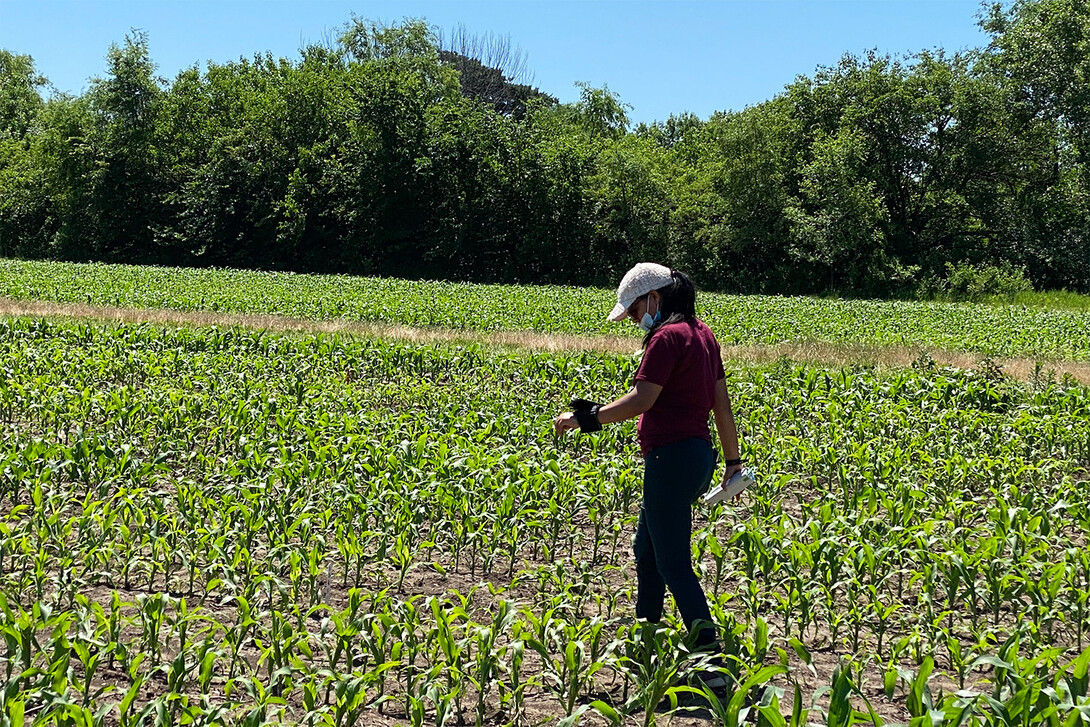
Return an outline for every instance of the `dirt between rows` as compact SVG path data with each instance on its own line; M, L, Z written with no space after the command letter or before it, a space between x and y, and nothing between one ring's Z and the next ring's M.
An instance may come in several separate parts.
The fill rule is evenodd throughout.
M229 326L302 334L341 334L422 343L470 343L549 352L598 351L608 353L632 353L634 340L619 336L581 336L527 332L473 332L342 321L318 321L271 315L187 312L0 299L0 316L39 317L171 326ZM722 347L725 360L757 364L773 362L781 358L832 366L858 364L892 367L906 367L919 358L919 349L816 343ZM524 603L533 599L532 583L511 583L493 573L474 577L449 569L444 573L422 567L409 574L400 597L464 593L488 581L500 587L499 596ZM793 675L772 681L786 690L780 705L784 711L791 710L791 679L799 680L806 706L815 690L830 684L832 673L846 652L844 645L835 643L826 629L819 628L805 638L813 658L813 672L789 651ZM862 692L885 722L908 722L902 686L893 700L884 697L880 668L872 663L864 669ZM556 698L540 688L527 693L525 718L528 725L554 721L560 713ZM713 723L706 710L665 715L658 723L684 727L704 727ZM931 351L930 356L939 365L973 369L979 361L977 354ZM1046 365L1059 376L1069 375L1082 383L1090 383L1090 363L1057 361ZM395 702L382 714L372 708L365 713L365 724L402 725L408 721ZM603 673L590 694L617 704L621 696L615 675ZM1038 363L1028 359L996 359L1007 374L1028 380ZM635 581L630 563L612 573L604 587L622 589ZM368 574L375 591L397 584L397 573L374 569ZM931 689L952 692L958 687L941 673L946 665L940 656ZM98 584L82 591L92 600L107 605L113 588ZM347 601L347 590L334 585L327 597L331 607L340 607ZM208 603L203 609L213 617L228 617L229 608ZM104 681L123 687L126 676L118 673L106 675ZM524 673L530 674L540 667L529 650ZM245 649L247 661L256 666L258 652L252 643ZM582 724L607 724L603 718L589 711ZM492 713L487 724L503 724L505 715ZM782 632L782 626L770 613L767 618L774 631ZM134 601L137 591L121 591L123 600ZM124 634L131 639L140 637L131 623ZM163 649L163 660L173 657L169 649ZM487 610L491 604L481 602L477 608ZM626 543L631 533L626 531L621 540ZM985 676L976 672L970 682Z
M373 562L365 571L360 587L371 594L386 589L402 601L417 596L441 596L457 593L468 597L467 610L474 621L487 623L497 597L524 605L533 604L537 595L533 578L507 578L502 569L473 576L448 561L446 570L438 571L422 561L407 577L399 591L397 570ZM798 680L807 708L817 689L831 685L832 675L842 658L852 656L844 643L837 643L821 624L806 634L805 642L813 657L812 670L788 649L792 674L775 678L772 683L784 690L780 712L791 714L793 682ZM881 667L872 661L864 660L860 690L883 722L908 724L903 684L892 700L883 695ZM527 690L522 725L537 725L553 722L563 715L556 696L539 686ZM581 696L580 705L598 698L619 708L623 702L621 675L612 669L603 669ZM169 584L157 581L151 589L126 589L105 584L87 585L79 589L84 596L108 609L112 593L116 590L124 603L133 604L139 594L160 590L180 596ZM618 553L616 568L605 569L606 577L592 585L594 590L619 593L635 584L634 568L626 554ZM401 701L392 701L380 710L371 705L362 716L365 724L400 726L409 723ZM228 601L188 596L189 605L220 624L231 624L235 619L234 608ZM709 727L716 722L708 710L696 709L660 715L657 723L674 727ZM110 699L119 699L129 684L121 668L99 674L95 686L113 686L118 690ZM342 609L348 602L348 589L334 579L325 590L323 601L332 609ZM945 674L945 659L936 654L937 670L930 682L931 689L951 693L959 687ZM250 672L265 673L265 668L258 666L260 651L251 635L241 652ZM166 691L165 677L159 672L144 686L140 701ZM522 673L524 678L542 673L539 655L527 648ZM493 692L485 725L503 725L512 717L497 711ZM123 626L122 641L139 643L141 632L134 618ZM167 638L162 643L162 663L169 663L177 653L177 645ZM607 725L607 720L591 710L582 717L580 725ZM472 725L475 698L471 687L462 701L468 711L465 718ZM763 614L775 635L783 635L783 625L776 614ZM586 599L580 609L584 618L597 616L595 599ZM974 672L966 686L980 688L986 685L984 673ZM520 575L546 563L523 561ZM294 711L302 707L297 692L289 704ZM220 673L212 681L223 688L227 675ZM697 512L695 526L704 526L706 516ZM125 616L135 617L135 606L125 606ZM326 568L335 572L342 563L326 562ZM641 723L641 714L631 715L628 723ZM764 663L776 663L778 657L770 652ZM828 696L817 699L819 707L828 706ZM398 692L392 676L387 693ZM854 699L856 709L866 709L861 699ZM630 523L625 528L625 540L632 535ZM106 723L115 724L113 711ZM671 598L667 610L675 614ZM744 507L735 514L744 518ZM614 612L606 617L625 616ZM712 586L705 577L704 587Z
M115 307L91 304L17 300L0 297L0 316L61 318L126 323L145 323L170 326L235 326L249 329L308 334L332 333L419 343L472 343L547 352L578 352L631 353L639 344L628 336L582 335L528 331L500 331L480 332L439 328L419 328L397 324L335 320L314 320L278 315ZM924 352L921 348L859 344L840 344L812 341L775 344L729 345L722 347L724 360L740 363L758 364L771 363L785 357L790 360L830 366L860 365L893 368L909 367ZM1090 362L1014 358L991 358L1005 373L1021 380L1028 380L1042 363L1045 371L1060 377L1069 376L1082 384L1090 384ZM975 368L982 359L981 354L928 349L927 353L937 365L965 369Z

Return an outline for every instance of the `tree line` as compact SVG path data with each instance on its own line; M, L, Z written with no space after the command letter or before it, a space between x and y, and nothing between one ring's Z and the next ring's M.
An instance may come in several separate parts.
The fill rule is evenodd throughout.
M0 256L191 266L216 266L495 282L611 285L636 260L653 259L688 270L704 288L730 291L894 296L947 291L982 276L994 285L1090 291L1090 9L1086 0L1021 0L991 7L979 20L990 39L987 47L955 53L925 52L901 59L875 53L851 56L792 83L768 102L703 119L681 113L659 123L630 125L624 102L607 88L580 87L580 101L568 105L465 52L442 45L435 30L416 20L387 27L353 18L334 41L307 46L296 61L264 55L184 70L171 81L157 78L146 35L135 31L107 53L107 72L79 96L51 93L29 57L0 49Z

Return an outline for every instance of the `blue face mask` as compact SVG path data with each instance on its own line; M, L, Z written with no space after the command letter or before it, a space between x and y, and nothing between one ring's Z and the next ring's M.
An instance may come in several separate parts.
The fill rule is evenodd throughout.
M661 310L658 310L653 318L652 318L646 311L638 325L644 332L649 331L661 321Z

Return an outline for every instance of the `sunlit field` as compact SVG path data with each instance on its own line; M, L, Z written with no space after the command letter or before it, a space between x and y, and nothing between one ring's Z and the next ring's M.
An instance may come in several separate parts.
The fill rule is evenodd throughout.
M273 314L315 320L348 320L485 332L523 330L545 333L628 334L637 342L636 330L604 320L615 299L613 290L544 286L500 286L242 271L163 268L92 264L84 265L0 260L0 298L186 311ZM1090 311L1057 309L1038 306L898 301L845 300L774 296L735 296L701 293L699 311L724 345L770 345L795 342L904 347L927 351L944 350L970 352L982 355L1031 357L1046 361L1058 359L1090 360Z
M575 394L603 400L624 391L637 363L632 354L540 352L476 344L412 343L344 335L12 318L0 321L0 621L5 724L639 724L851 724L1051 725L1070 727L1090 721L1087 666L1090 661L1090 388L1041 368L1026 380L1011 378L991 362L954 370L921 355L912 367L884 368L727 362L744 457L759 471L759 482L734 506L696 507L693 548L720 632L732 685L725 703L703 701L686 686L702 657L689 654L673 617L657 627L632 620L635 584L629 544L639 507L642 468L632 423L557 440L550 420ZM598 325L610 291L499 288L277 275L2 263L3 294L129 306L270 310L296 316L368 316L385 309L398 322L472 328L570 330ZM906 331L928 311L964 312L957 341L1008 350L1050 340L1055 355L1085 356L1087 333L1073 332L1078 314L1019 309L783 299L779 312L757 316L758 299L704 296L705 310L721 339L732 340L731 315L747 330L821 327L798 311L887 310L903 316ZM1042 327L1019 331L990 321L994 315L1029 316ZM831 314L824 328L850 330Z

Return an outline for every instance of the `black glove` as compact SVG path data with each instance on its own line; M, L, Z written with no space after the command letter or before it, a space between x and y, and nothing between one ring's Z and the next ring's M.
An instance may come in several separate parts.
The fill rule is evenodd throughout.
M585 399L577 398L572 400L570 405L579 425L581 432L594 432L602 430L602 426L598 418L598 412L602 405Z

